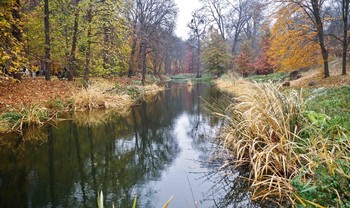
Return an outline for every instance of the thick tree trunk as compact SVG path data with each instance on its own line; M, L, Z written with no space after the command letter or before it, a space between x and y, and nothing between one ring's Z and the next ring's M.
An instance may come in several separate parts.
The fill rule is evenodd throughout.
M13 19L17 22L11 25L12 29L12 35L20 42L22 42L23 38L22 31L21 33L20 25L17 23L20 22L20 17L21 19L20 12L20 0L16 0L13 6L11 11Z
M312 0L311 2L313 10L313 14L315 18L316 25L318 38L319 38L319 42L321 50L324 66L324 70L325 78L329 77L330 75L329 71L328 56L328 52L325 46L324 36L323 25L320 14L320 8L319 1L317 0Z
M45 0L44 3L44 15L45 35L45 80L50 81L50 75L51 77L50 68L50 36L49 19L49 4L48 0Z
M79 16L78 7L79 0L75 0L75 5L74 24L73 31L72 44L70 57L69 62L69 67L68 80L71 81L72 81L76 73L76 64L75 66L76 58L76 47L77 43L78 27L78 20Z

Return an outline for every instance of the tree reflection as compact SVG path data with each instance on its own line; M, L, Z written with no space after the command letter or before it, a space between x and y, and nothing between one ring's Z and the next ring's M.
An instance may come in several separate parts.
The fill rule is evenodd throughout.
M21 143L21 148L17 148L12 151L7 148L1 148L0 153L1 160L0 167L0 208L15 207L97 207L96 199L98 191L102 190L104 194L105 206L112 207L112 202L117 207L132 207L133 198L138 194L138 200L144 207L154 207L157 191L152 188L145 190L143 185L160 180L162 173L171 166L180 152L179 144L174 134L174 127L177 117L185 112L189 117L191 128L188 133L192 139L192 147L202 152L201 160L207 161L208 155L215 146L207 140L212 130L218 128L220 124L218 120L210 116L209 112L204 112L202 99L216 98L221 95L207 86L198 85L188 89L184 87L172 86L170 90L160 94L156 102L152 103L141 102L138 106L133 107L128 115L106 114L102 117L98 112L81 115L77 121L63 121L55 127L49 126L42 128L42 133L29 135L41 135L46 138L37 142ZM244 184L232 185L229 181L224 181L225 186L219 185L215 186L221 196L215 195L215 202L223 207L230 197L238 197L235 191L222 191L231 186L238 190L239 186ZM202 165L215 172L217 166L207 163ZM208 194L208 200L212 200L212 196Z

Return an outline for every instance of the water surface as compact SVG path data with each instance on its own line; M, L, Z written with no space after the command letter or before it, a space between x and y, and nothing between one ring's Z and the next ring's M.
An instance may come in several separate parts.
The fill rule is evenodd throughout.
M213 139L221 123L203 108L203 99L208 101L221 97L220 93L208 84L199 84L194 86L174 85L169 89L159 95L151 102L144 102L134 108L126 115L122 116L114 113L98 112L73 115L74 121L63 121L54 126L42 127L41 131L27 132L25 142L20 138L13 138L8 142L1 142L0 157L0 208L27 207L97 207L96 198L98 192L102 190L106 207L112 207L112 203L117 207L127 208L132 207L133 199L137 196L138 207L155 208L162 207L170 197L174 196L169 207L183 208L188 207L250 207L246 192L242 190L246 184L236 181L237 174L224 178L221 174L214 174L222 163L221 161L212 161L210 155L219 148Z

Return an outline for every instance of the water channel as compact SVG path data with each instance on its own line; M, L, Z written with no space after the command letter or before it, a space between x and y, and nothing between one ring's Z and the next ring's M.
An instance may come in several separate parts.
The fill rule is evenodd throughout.
M13 143L0 142L0 208L40 207L97 207L96 199L98 191L103 191L105 207L112 207L112 203L117 207L126 208L131 207L136 195L138 207L153 208L161 208L170 197L174 196L169 206L174 208L241 207L255 207L249 202L244 183L233 179L237 178L238 173L231 174L231 178L223 177L223 173L215 173L222 164L220 160L212 160L212 154L220 148L213 139L221 123L203 108L204 100L218 99L221 95L217 90L208 84L196 84L192 86L174 84L169 89L155 97L153 102L144 102L132 108L130 112L125 115L119 115L114 113L96 112L74 115L76 119L59 122L54 126L41 127L40 132L31 133L32 137L44 137L44 139L34 139L18 138Z

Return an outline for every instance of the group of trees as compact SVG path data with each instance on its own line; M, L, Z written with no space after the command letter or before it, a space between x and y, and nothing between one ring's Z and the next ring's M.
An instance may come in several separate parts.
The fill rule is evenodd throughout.
M218 40L212 38L213 28L215 28L215 33L221 35L221 41L225 43L231 50L217 50L223 49L222 44L213 44L218 47L203 47L202 60L208 70L211 70L214 62L212 55L217 56L221 53L221 57L231 56L230 61L226 62L222 61L221 64L226 66L225 70L232 68L244 75L255 73L261 74L270 73L277 69L287 71L303 68L308 68L316 65L323 64L325 77L330 77L329 66L329 55L338 56L342 57L342 74L346 74L347 54L349 42L348 31L349 33L349 0L288 0L284 1L278 0L201 0L203 7L196 11L197 16L203 16L206 23L207 31L201 36L202 44L209 46ZM198 38L195 33L197 30L190 25L194 37ZM214 67L217 70L221 67Z
M132 75L138 71L142 72L143 82L148 68L152 65L155 73L159 73L166 66L170 70L176 48L179 41L173 34L177 12L177 8L173 0L101 0L97 1L89 0L36 0L32 1L20 0L1 1L0 20L0 42L6 46L0 49L1 58L0 63L1 68L11 73L26 67L33 71L37 71L41 68L45 69L46 79L50 80L50 72L55 73L60 69L67 68L69 80L78 75L83 75L87 79L90 75L119 74L127 74Z
M64 67L68 69L68 78L72 80L74 76L83 75L87 80L90 75L124 74L130 77L140 72L144 83L147 72L156 75L183 72L192 72L199 76L205 70L219 75L231 68L244 75L255 73L261 74L270 73L275 69L292 70L308 67L323 63L325 77L329 77L329 55L336 55L342 58L342 73L346 74L347 53L349 42L349 0L200 0L203 7L193 12L188 24L190 31L189 37L186 41L174 36L178 8L173 0L45 0L7 0L0 3L0 67L10 72L18 71L24 66L35 72L41 68L46 70L46 80L50 79L51 74Z

